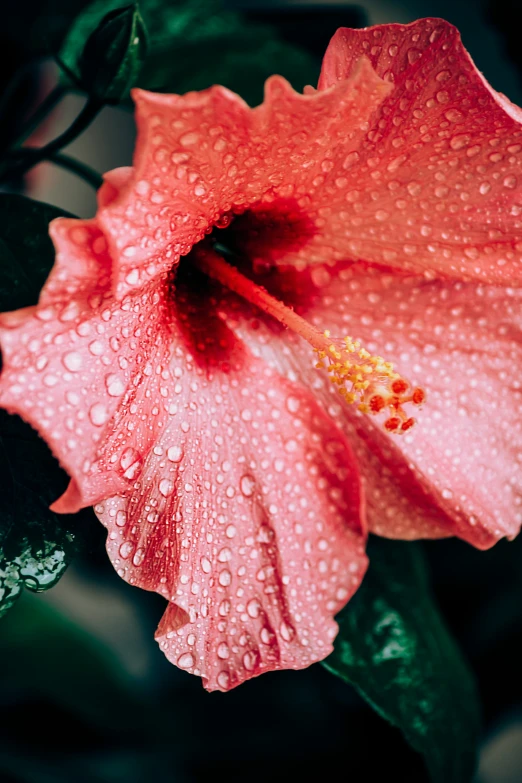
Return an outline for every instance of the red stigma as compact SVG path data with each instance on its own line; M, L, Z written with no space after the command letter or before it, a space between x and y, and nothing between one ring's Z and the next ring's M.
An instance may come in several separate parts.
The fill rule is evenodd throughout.
M414 418L411 417L402 423L401 427L401 431L404 432L412 428L415 422Z
M401 424L401 419L398 417L391 417L384 422L384 426L386 430L390 432L394 432L398 430Z
M385 407L386 403L384 398L380 395L375 395L370 398L369 403L369 408L372 413L378 413Z
M400 378L396 380L391 383L391 389L394 394L399 395L403 394L407 390L408 386L407 382L404 379Z
M412 400L413 404L418 405L419 405L424 402L426 397L425 393L423 389L419 387L418 387L414 389L412 396Z

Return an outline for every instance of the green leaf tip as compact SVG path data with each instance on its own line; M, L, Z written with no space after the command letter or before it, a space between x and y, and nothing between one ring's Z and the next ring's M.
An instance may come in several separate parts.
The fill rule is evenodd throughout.
M136 82L145 60L147 52L147 32L137 3L113 9L105 14L91 33L92 16L85 16L85 23L73 26L63 46L61 58L66 68L74 74L77 82L90 98L101 103L116 104L121 101Z

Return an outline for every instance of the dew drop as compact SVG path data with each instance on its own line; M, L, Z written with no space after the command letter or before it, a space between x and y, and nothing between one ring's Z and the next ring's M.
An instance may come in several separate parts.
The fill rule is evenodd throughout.
M459 134L451 138L450 142L450 146L455 152L463 148L468 144L470 140L470 136L466 134Z
M172 462L180 462L183 456L183 452L180 446L170 446L167 451L167 458Z
M199 134L196 132L188 132L180 137L179 141L181 145L185 147L193 145L197 143L199 139Z
M120 459L120 465L124 472L123 474L126 479L133 479L136 475L141 463L140 457L136 450L130 447L124 450Z
M255 479L250 474L246 474L241 477L240 482L240 489L242 493L245 497L250 497L253 495L255 487Z
M127 515L125 511L121 510L119 510L116 515L116 525L120 527L121 527L125 526L127 519Z
M217 557L218 561L222 563L229 562L232 558L232 551L227 547L223 547L219 552Z
M134 544L130 542L123 542L119 549L120 556L125 559L127 559L132 553L134 549Z
M67 370L71 372L76 372L80 370L82 366L83 362L83 358L81 354L77 352L68 352L63 357L63 363Z
M162 479L159 484L159 492L165 497L169 497L173 493L174 489L174 484L171 480L167 479Z
M225 660L230 656L230 651L228 646L225 642L221 642L218 646L217 650L217 654L220 659Z
M269 628L265 627L263 627L260 633L260 638L263 644L267 645L271 644L274 638L274 634L273 633Z
M451 109L446 112L444 116L449 121L453 123L459 123L463 118L462 112L456 109Z
M120 377L112 373L107 375L105 381L108 394L113 397L119 397L124 393L125 389L124 382Z
M343 166L344 169L350 169L359 161L360 157L359 153L357 151L353 151L347 155L344 161Z
M421 56L421 51L417 49L413 48L407 51L407 58L410 65L413 65Z
M281 623L279 628L282 639L287 642L291 641L295 634L295 631L293 627L283 621Z
M100 356L104 353L105 349L103 342L97 340L93 340L89 345L89 350L92 354L96 356Z
M228 672L222 671L217 675L217 682L220 688L224 690L228 690L230 683L230 676Z
M220 585L224 587L228 587L231 583L231 574L229 570L225 569L220 572L218 581Z
M247 671L253 671L255 668L258 661L259 656L257 651L247 651L243 656L243 665Z
M101 426L107 422L109 415L105 406L101 403L96 403L92 405L89 411L89 417L92 423L96 426Z
M258 599L253 599L248 602L247 607L247 614L252 618L258 618L261 610L261 605Z
M230 611L231 607L231 605L230 601L225 599L220 604L218 610L220 616L224 617L228 615Z
M177 665L181 668L186 670L192 668L194 665L194 656L189 652L187 652L181 655L180 655L177 661Z

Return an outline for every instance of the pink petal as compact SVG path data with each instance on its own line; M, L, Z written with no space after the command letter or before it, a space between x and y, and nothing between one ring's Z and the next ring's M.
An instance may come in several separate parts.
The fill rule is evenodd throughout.
M163 394L170 376L166 366L166 378L153 371L148 357L156 358L156 370L169 354L170 333L162 287L152 285L118 302L110 293L110 260L107 254L107 242L94 221L59 219L53 223L51 233L57 249L56 263L42 292L39 306L0 315L0 334L4 362L0 388L0 405L22 416L44 437L73 480L68 491L53 507L59 512L73 512L117 492L131 489L143 455L154 443L159 429L167 417L170 400ZM128 411L136 411L130 419Z
M240 305L222 305L235 314L229 322L252 349L280 372L309 385L316 397L347 435L356 455L363 478L369 528L383 536L405 539L432 538L456 535L483 549L503 536L514 537L522 524L522 387L519 374L522 363L522 290L451 281L429 281L362 264L323 268L289 277L287 284L281 274L259 279L281 296L288 286L297 309L321 329L331 329L332 335L357 337L368 350L393 362L404 377L427 391L427 402L416 413L417 425L402 437L386 434L379 419L363 415L346 406L330 382L314 369L309 346Z
M109 531L108 551L119 574L135 585L160 592L170 603L157 635L172 662L203 677L208 688L225 690L270 669L302 668L330 653L337 627L332 618L359 586L365 570L363 515L358 469L348 444L308 391L278 376L261 361L253 358L226 328L215 310L212 288L202 279L186 288L183 279L154 281L119 300L112 295L105 239L94 221L59 220L52 224L58 259L37 307L2 315L0 325L4 364L0 389L0 405L23 416L41 433L72 478L67 492L54 504L55 511L70 512L92 503ZM111 195L107 184L102 200Z
M270 214L282 203L288 215L289 206L297 218L312 224L312 233L321 231L322 219L312 205L313 196L325 182L324 171L330 171L331 143L346 150L362 143L369 118L391 88L375 75L366 59L362 59L352 77L330 91L305 96L295 93L284 79L273 76L266 84L265 103L252 110L238 97L221 86L183 96L154 94L138 90L134 92L137 108L138 139L133 174L118 196L103 204L97 218L108 239L115 262L114 279L119 295L140 286L147 277L170 270L180 257L216 225L223 226L234 216L255 205ZM332 249L318 250L312 258L296 251L292 242L287 253L280 253L280 235L274 239L276 254L296 263L323 259L324 251L331 257Z
M132 496L114 496L94 508L109 531L108 551L117 573L132 584L159 592L171 601L155 636L168 658L181 668L201 676L208 690L228 690L249 678L270 670L305 667L330 653L338 625L332 619L360 584L366 566L360 524L360 499L357 467L344 439L309 394L270 371L260 361L245 357L239 373L215 371L210 375L187 362L176 401L178 412L167 422L152 451L147 456Z
M373 117L367 139L352 155L339 198L324 199L332 214L323 238L345 252L345 258L358 258L433 275L482 280L494 283L520 281L522 274L522 155L521 110L493 90L476 68L462 44L457 29L440 19L424 19L409 25L385 25L361 30L339 29L334 36L325 55L318 89L328 89L351 75L362 54L368 57L377 74L395 87Z

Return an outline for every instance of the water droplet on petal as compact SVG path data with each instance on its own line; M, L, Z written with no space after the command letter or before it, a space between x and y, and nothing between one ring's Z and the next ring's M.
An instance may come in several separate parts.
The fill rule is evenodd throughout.
M123 542L119 549L120 556L125 559L127 559L132 553L134 549L134 544L130 542Z
M250 497L253 495L255 487L255 480L250 474L246 474L241 477L240 483L240 487L242 494L246 497Z
M259 655L256 651L252 650L245 653L243 657L243 662L244 666L247 671L253 671L255 668L258 661Z
M247 614L252 618L258 618L261 610L261 605L258 599L253 599L248 602L247 607Z
M183 450L178 446L170 446L167 451L167 458L172 462L180 462L183 456Z
M470 140L470 136L466 134L460 134L453 137L450 141L450 146L453 150L457 151L463 148L468 144Z
M198 142L199 138L199 134L196 132L189 132L180 137L179 141L181 145L185 147L194 145Z
M220 572L218 581L220 585L226 587L230 585L231 583L231 574L229 570L225 569Z
M180 655L177 661L178 666L183 669L191 669L194 665L194 658L192 654L187 652L181 655Z
M124 393L125 389L124 383L120 377L112 373L107 375L105 380L107 391L110 396L116 397L120 396Z
M126 479L134 479L141 464L141 460L140 456L135 449L129 447L123 451L120 460L120 464L124 472L123 474Z
M162 479L159 484L159 490L161 494L165 497L169 496L173 493L174 489L174 484L171 480L167 479Z
M89 411L89 417L92 423L96 426L101 426L107 422L109 415L105 406L101 403L96 403L92 405Z
M219 562L228 562L231 560L232 556L232 551L227 547L223 547L219 552L217 558Z
M217 650L217 654L220 659L224 660L228 658L230 654L230 651L228 646L225 642L221 642L218 646Z
M63 363L67 370L71 372L76 372L80 370L82 366L83 362L83 358L81 354L77 352L68 352L63 357Z
M230 676L228 672L223 671L218 674L217 678L217 682L220 688L227 690L230 684Z
M283 621L280 625L280 634L284 641L289 642L291 641L295 634L295 630L292 626L288 624Z

